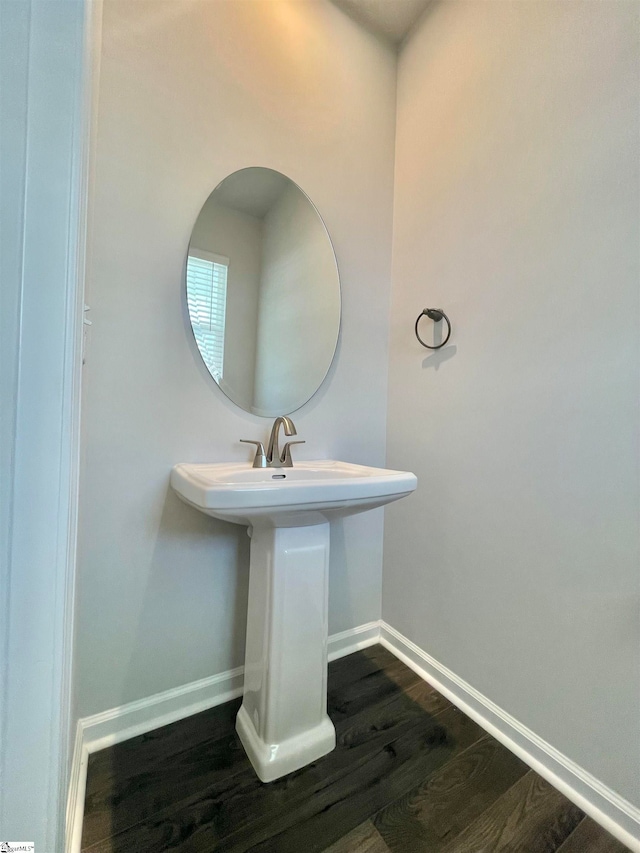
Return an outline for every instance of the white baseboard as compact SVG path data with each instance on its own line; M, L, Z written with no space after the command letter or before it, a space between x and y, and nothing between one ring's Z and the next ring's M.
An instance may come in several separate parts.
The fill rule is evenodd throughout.
M98 751L231 700L243 694L244 667L234 669L141 699L80 720L79 724L83 729L83 742L90 753Z
M86 789L87 769L89 752L83 741L83 733L82 720L77 723L73 757L70 775L66 814L65 831L65 853L80 853L81 847L82 824Z
M329 661L334 660L379 642L455 704L459 708L635 853L640 853L640 810L603 784L451 671L386 623L375 621L329 637ZM223 703L242 694L243 666L78 721L68 800L66 853L79 853L82 827L88 758L91 753Z
M545 741L450 670L386 623L380 622L380 643L384 646L506 747L635 853L640 853L640 809L631 804Z
M88 759L90 754L231 700L243 694L244 666L234 669L78 720L67 807L66 853L79 853L80 849ZM334 660L379 642L381 624L377 620L331 636L328 642L329 660Z
M380 621L373 621L339 633L330 636L328 643L328 658L329 662L376 644L380 641Z
M239 667L229 671L175 688L78 720L67 803L66 838L65 853L80 853L88 759L90 754L177 721L240 696L243 689L244 667Z

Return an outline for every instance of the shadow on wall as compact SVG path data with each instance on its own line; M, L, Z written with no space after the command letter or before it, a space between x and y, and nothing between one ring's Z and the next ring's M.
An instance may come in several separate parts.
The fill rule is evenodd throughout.
M441 364L454 357L457 351L457 345L451 345L435 351L424 359L423 358L422 365L423 368L433 368L437 371Z
M232 668L244 665L250 557L250 541L246 527L214 519L184 504L167 484L153 554L148 561L146 585L141 597L135 638L131 639L127 675L122 687L122 696L149 696L176 686L174 673L185 671L178 684L187 684L219 673L219 659L230 660ZM332 521L329 576L329 611L338 624L329 625L329 634L353 622L353 602L349 586L350 568L344 521ZM211 662L206 671L195 671L191 665L189 651L195 642L207 651ZM162 620L157 619L163 601L172 601L172 611ZM229 648L221 650L213 646L215 636L225 638ZM202 598L209 602L208 615L195 620L193 615L203 613Z
M140 608L135 639L130 643L131 655L127 669L130 674L124 684L124 694L147 696L159 692L158 686L163 684L165 671L170 673L165 690L175 686L175 672L185 670L180 683L185 684L216 674L219 670L219 658L231 660L233 668L244 664L244 652L249 572L249 539L246 528L209 517L184 504L167 484L153 555L148 564L147 582ZM206 671L196 672L191 665L189 651L194 642L209 650L210 664ZM222 651L213 647L214 636L228 638L229 648ZM161 622L157 617L165 601L173 601L172 610ZM201 604L203 597L209 599L209 609L203 611ZM163 648L162 659L158 654L158 647Z
M332 613L341 625L347 624L354 625L353 618L352 598L349 586L350 571L349 566L348 552L346 544L343 518L331 522L330 535L329 564L329 635L335 632L331 624Z

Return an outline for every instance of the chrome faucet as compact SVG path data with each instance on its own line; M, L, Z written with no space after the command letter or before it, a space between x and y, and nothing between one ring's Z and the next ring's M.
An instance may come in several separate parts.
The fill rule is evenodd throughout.
M291 447L296 444L306 443L302 441L296 441L286 442L281 452L279 448L279 432L282 425L286 437L298 435L293 421L287 416L279 416L274 420L266 452L262 442L251 440L239 440L244 443L255 444L257 448L253 464L254 468L279 467L294 467L291 455Z
M266 456L267 456L267 465L270 467L280 467L277 462L283 462L280 456L279 443L279 435L280 427L283 426L285 435L288 436L296 435L297 432L292 420L286 416L281 416L276 418L273 424L268 444Z

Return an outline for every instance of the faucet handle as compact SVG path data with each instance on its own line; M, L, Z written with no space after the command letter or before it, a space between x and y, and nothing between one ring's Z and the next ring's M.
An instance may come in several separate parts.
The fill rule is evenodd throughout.
M291 455L291 446L299 444L303 444L307 442L302 440L298 440L285 443L280 460L282 467L293 467L293 463Z
M252 467L257 468L267 468L267 459L263 443L260 441L240 439L240 442L256 445L256 452Z

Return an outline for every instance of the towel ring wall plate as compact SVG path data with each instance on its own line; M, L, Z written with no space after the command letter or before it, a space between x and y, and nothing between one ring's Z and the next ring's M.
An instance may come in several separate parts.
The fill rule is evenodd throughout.
M425 308L417 318L415 324L415 335L421 345L426 348L433 350L439 349L445 346L450 337L452 329L451 324L449 319L442 309L431 309ZM424 342L419 333L419 325L420 321L423 316L425 316L437 323L444 319L447 324L447 333L444 339L440 344L433 346Z

